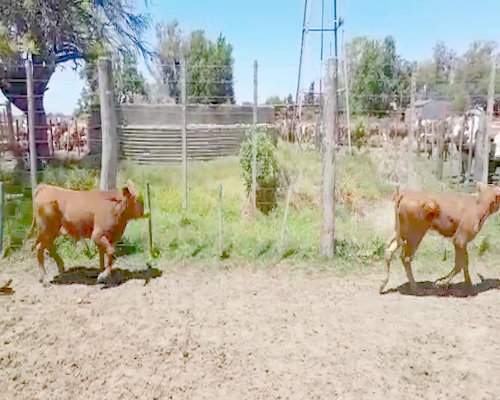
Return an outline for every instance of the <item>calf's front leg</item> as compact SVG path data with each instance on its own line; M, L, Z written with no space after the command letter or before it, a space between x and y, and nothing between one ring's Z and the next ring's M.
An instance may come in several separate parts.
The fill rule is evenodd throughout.
M111 275L112 271L112 264L115 252L114 246L110 242L106 236L99 233L94 233L92 236L92 240L99 246L100 256L100 262L101 272L96 280L100 283L103 282ZM104 269L104 253L106 255L107 263Z
M468 285L472 285L472 284L468 269L468 260L467 245L460 243L455 243L455 265L452 271L448 274L443 277L436 280L435 283L436 284L441 281L445 281L443 286L449 286L451 280L463 269L464 273L465 283Z

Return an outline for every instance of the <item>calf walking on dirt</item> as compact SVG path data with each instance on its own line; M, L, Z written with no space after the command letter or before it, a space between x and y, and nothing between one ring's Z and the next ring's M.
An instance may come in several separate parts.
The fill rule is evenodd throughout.
M445 237L452 238L455 249L455 267L450 273L435 282L446 280L446 285L463 269L466 284L472 285L468 268L468 261L467 246L475 237L480 230L485 220L500 208L500 186L477 183L478 193L473 195L468 194L448 193L433 194L424 192L407 191L397 195L395 202L395 234L387 241L385 256L387 276L380 288L381 295L389 279L390 264L393 254L398 248L402 246L402 259L411 288L412 292L417 293L417 286L414 280L411 267L411 260L416 250L427 231L433 229Z
M33 223L27 237L31 237L38 226L38 233L35 245L37 252L40 276L40 282L44 281L45 276L44 259L44 251L47 249L57 265L60 273L64 273L63 261L57 252L54 243L55 238L60 235L62 228L68 234L77 240L91 238L97 245L99 249L101 273L98 277L98 283L103 281L112 273L112 264L115 253L116 242L123 234L129 220L144 217L143 202L133 184L129 182L123 190L110 190L104 191L98 190L80 191L70 190L48 185L40 185L35 192ZM104 258L105 254L107 259L106 266Z

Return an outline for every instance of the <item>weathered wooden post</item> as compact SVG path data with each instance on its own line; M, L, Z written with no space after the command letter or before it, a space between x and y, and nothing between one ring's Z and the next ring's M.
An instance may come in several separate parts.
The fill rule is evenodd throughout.
M406 187L409 188L410 184L410 178L412 171L412 159L413 157L412 150L414 139L414 131L415 109L416 83L416 73L415 69L412 73L411 82L411 87L410 110L410 117L409 122L410 124L408 142L408 153L407 178Z
M28 132L29 136L30 168L32 196L33 200L35 195L37 184L37 158L35 134L35 113L34 94L33 71L32 57L30 53L25 61L25 65L27 82L28 114L28 124L29 128Z
M152 230L152 216L151 203L150 184L151 183L147 182L147 191L148 211L148 225L149 243L150 253L153 258L154 255L153 241Z
M0 257L2 256L3 242L3 236L4 216L4 185L2 181L0 181Z
M113 92L112 68L110 59L106 57L101 57L98 61L98 67L100 98L101 126L102 136L102 152L100 190L105 190L116 189L117 166L118 156L117 120Z
M280 253L280 257L283 257L284 253L284 248L286 229L290 203L291 199L291 196L293 192L293 184L290 184L287 196L284 215L280 239L279 249Z
M469 139L468 153L467 178L467 183L471 181L473 176L473 167L472 165L473 161L473 157L472 157L474 150L475 144L473 141L474 132L475 128L475 120L474 115L472 118ZM477 136L475 137L476 141L477 141Z
M187 114L187 87L186 60L183 58L181 61L181 91L182 113L182 179L182 186L183 184L182 193L182 206L183 210L187 210Z
M221 182L219 185L218 191L218 195L219 227L219 257L222 257L224 252L223 228L223 218L222 205L222 201L223 185Z
M325 98L323 123L325 127L324 130L322 152L323 163L322 180L323 222L320 243L320 254L333 259L334 253L335 211L335 140L337 136L338 122L338 105L337 101L338 71L338 61L336 57L327 63L327 73L325 85L327 89Z
M7 121L8 127L9 141L9 145L10 149L16 153L15 150L16 144L14 135L13 120L11 102L7 100L6 109Z
M493 117L494 102L495 92L496 70L496 49L493 49L491 56L491 66L489 84L488 91L488 95L486 115L486 134L484 140L484 144L485 152L484 150L483 173L483 182L488 184L489 180L489 171L490 139L493 135L492 129Z
M436 166L436 173L439 180L442 180L443 175L444 163L444 143L445 127L444 120L440 120L442 121L439 121L437 126L438 144L437 142L438 148L438 157L436 161L437 165Z
M255 210L257 207L257 134L258 112L258 63L256 59L254 62L254 83L253 92L254 96L253 109L253 120L252 161L252 201Z

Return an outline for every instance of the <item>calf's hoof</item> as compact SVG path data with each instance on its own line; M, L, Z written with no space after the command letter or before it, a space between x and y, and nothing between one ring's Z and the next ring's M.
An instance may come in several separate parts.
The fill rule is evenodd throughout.
M107 272L105 271L103 272L102 272L98 275L97 280L98 283L105 283L109 277L111 275Z

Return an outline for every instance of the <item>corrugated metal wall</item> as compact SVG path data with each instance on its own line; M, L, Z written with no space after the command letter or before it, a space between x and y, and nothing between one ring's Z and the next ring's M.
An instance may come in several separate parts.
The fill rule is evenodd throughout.
M120 131L121 158L134 161L141 164L178 162L182 161L182 133L179 126L123 126ZM204 126L194 125L187 128L187 155L189 159L202 160L207 160L222 156L238 155L241 142L249 125L231 126Z

